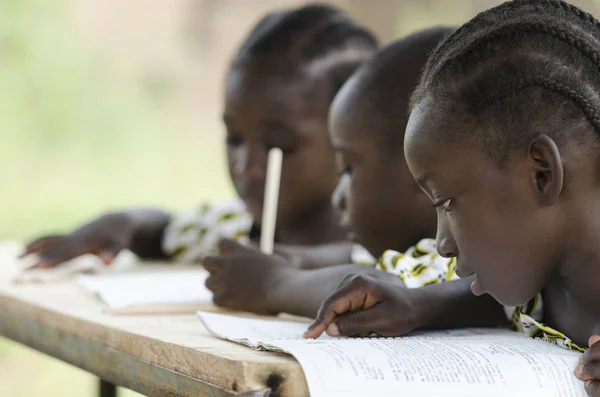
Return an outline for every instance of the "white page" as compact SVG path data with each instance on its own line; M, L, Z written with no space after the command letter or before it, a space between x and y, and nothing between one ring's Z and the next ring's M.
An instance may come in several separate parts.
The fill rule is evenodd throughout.
M303 368L312 397L396 396L411 397L438 396L453 397L502 397L512 395L534 397L586 397L583 383L575 378L573 372L579 358L578 354L548 343L519 337L498 336L494 338L461 337L445 339L398 338L390 339L342 339L323 341L278 340L269 343L293 355Z
M206 304L212 302L212 294L205 286L205 281L208 276L208 272L201 268L190 270L179 270L175 269L166 271L144 272L95 276L81 275L76 279L76 283L93 293L97 294L104 303L111 309L121 309L134 306L180 304Z
M434 396L464 397L505 396L509 395L535 397L586 397L582 382L576 379L573 372L580 355L549 343L530 339L521 334L502 329L472 329L449 331L421 332L415 335L401 338L329 338L313 340L300 339L308 324L240 318L226 315L198 312L208 330L220 337L244 343L251 341L253 345L290 353L297 359L303 368L312 397L396 396L411 397Z
M235 342L244 344L255 349L263 349L267 347L261 344L271 340L290 339L301 339L309 324L300 322L269 320L246 318L222 314L206 312L197 312L198 316L209 331L216 336ZM323 335L321 339L330 338L326 335ZM280 350L272 348L268 350Z

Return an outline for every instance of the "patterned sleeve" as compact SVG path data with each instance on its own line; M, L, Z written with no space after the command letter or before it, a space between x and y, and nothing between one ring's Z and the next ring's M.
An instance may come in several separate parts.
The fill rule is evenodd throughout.
M416 288L452 280L458 279L455 273L456 265L456 258L444 258L438 255L435 249L435 240L429 239L424 239L414 246L410 248L404 253L391 250L386 251L377 263L376 268L380 270L395 274L410 288Z
M249 242L249 235L253 222L251 215L247 211L243 203L240 199L212 205L202 205L190 211L175 215L165 230L162 243L163 251L174 260L184 262L200 262L205 256L215 254L219 241L224 238L234 239L244 244Z

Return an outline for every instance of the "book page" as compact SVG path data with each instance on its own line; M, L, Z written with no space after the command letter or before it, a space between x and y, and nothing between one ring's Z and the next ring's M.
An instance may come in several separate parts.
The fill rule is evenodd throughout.
M289 339L302 339L309 323L245 318L222 314L198 311L197 314L200 319L208 330L214 335L234 342L241 343L256 349L266 349L269 347L262 344L272 340ZM319 339L324 339L329 338L326 334ZM273 346L271 350L281 351Z
M489 337L478 339L474 337L434 338L353 339L295 341L291 340L270 341L274 346L293 355L303 368L312 397L327 396L334 397L385 396L422 397L426 396L467 397L483 396L500 397L515 395L533 397L586 397L582 382L576 379L573 373L580 355L546 342L519 337L500 336L493 339Z
M210 331L219 337L258 347L290 353L297 359L303 368L312 397L329 396L334 397L385 396L422 397L427 396L470 397L524 395L531 397L586 397L582 382L575 378L574 373L580 354L543 341L529 339L522 334L502 329L472 329L425 332L399 338L322 338L315 340L305 340L300 337L308 324L241 318L226 315L198 312L199 316Z
M201 268L188 270L151 271L119 274L92 276L94 275L80 275L75 282L92 293L97 294L102 301L107 305L109 309L117 311L121 310L125 311L129 308L138 307L143 312L143 306L153 306L160 307L162 311L168 311L169 306L179 307L186 306L190 308L192 313L196 311L192 307L196 305L206 305L212 301L212 294L205 286L205 282L208 276L208 272Z

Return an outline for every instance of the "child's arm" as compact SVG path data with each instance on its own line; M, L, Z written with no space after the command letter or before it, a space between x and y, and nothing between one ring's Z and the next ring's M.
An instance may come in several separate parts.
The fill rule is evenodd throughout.
M106 264L110 264L116 255L123 249L129 249L143 259L164 259L166 256L161 247L162 236L170 218L169 214L159 210L145 209L132 210L108 213L88 223L68 234L47 236L39 238L27 244L23 256L37 253L40 259L36 266L42 268L52 267L81 255L90 254L98 255Z
M275 249L275 253L284 257L295 267L305 269L314 269L332 266L350 262L353 244L350 242L342 241L333 243L309 247L305 246L287 245L276 245Z
M357 275L346 278L341 286L324 301L314 321L304 335L308 338L315 338L325 331L332 336L342 335L347 336L368 334L373 332L383 336L398 336L416 329L446 329L472 327L492 327L508 325L502 306L490 296L477 297L470 292L471 279L460 279L418 288L401 288L384 280Z
M357 265L341 265L311 270L297 268L280 255L266 255L254 248L245 247L230 240L223 240L219 245L220 256L212 256L204 258L203 265L211 274L205 285L214 293L214 300L216 304L236 309L264 314L274 314L282 312L309 317L315 316L323 300L336 289L348 274L368 274L390 280L401 285L401 281L394 275L379 271L373 268Z
M266 314L286 313L308 317L315 317L323 301L344 282L340 290L326 300L321 314L323 318L320 329L324 330L331 322L331 313L370 308L369 304L374 298L378 306L377 311L367 311L363 313L367 322L363 326L368 329L355 334L374 332L384 335L400 335L418 328L452 328L474 326L494 326L507 323L502 307L490 297L475 297L469 290L469 280L460 280L418 288L407 289L396 275L360 265L343 265L313 270L294 269L281 257L265 255L255 249L244 247L225 239L220 245L221 256L205 258L204 265L211 274L206 286L213 291L215 303L236 309ZM348 331L348 335L355 335L352 323L356 318L351 316L341 327L341 331ZM373 286L369 288L370 281L377 282ZM356 274L364 275L358 278L351 276Z

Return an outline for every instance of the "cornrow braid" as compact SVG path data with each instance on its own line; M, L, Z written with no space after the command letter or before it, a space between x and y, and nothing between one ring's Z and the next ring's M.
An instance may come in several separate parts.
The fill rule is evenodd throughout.
M480 126L486 126L478 136L460 136L463 140L475 139L481 142L501 164L507 157L508 149L520 144L540 133L545 133L560 141L569 138L584 139L580 130L586 129L589 136L595 135L594 143L600 146L600 23L590 14L560 0L514 0L483 12L458 29L438 46L429 60L412 100L412 106L423 101L426 96L434 99L443 109L458 109Z
M453 45L467 35L471 34L475 31L481 30L481 26L492 26L498 22L498 14L509 11L513 13L528 11L531 16L535 16L534 12L541 12L554 10L556 11L569 13L578 18L583 22L589 24L592 31L600 32L600 22L591 14L563 1L551 0L515 0L487 10L481 13L460 27L451 35L446 38L438 47L431 56L425 69L431 69L433 65L439 65L442 57L447 55L448 51L454 48Z
M560 95L576 103L582 110L590 124L598 131L600 131L600 117L598 109L592 104L590 100L566 84L554 79L541 76L531 76L511 83L505 90L496 94L495 96L482 99L477 105L481 107L492 105L497 102L510 98L510 96L515 95L525 89L535 87L541 87Z
M307 70L312 64L317 64L321 67L317 74L328 80L331 86L331 98L358 67L374 53L378 46L376 38L365 28L355 22L337 8L320 4L311 4L298 8L270 13L260 20L240 47L232 62L232 66L242 66L267 56L276 56L280 64L284 64L298 70Z
M540 33L549 35L572 46L588 57L600 71L600 51L595 47L566 29L558 26L554 26L546 22L518 22L502 26L485 36L478 37L471 42L470 46L464 49L463 52L457 54L447 60L448 64L454 61L461 57L471 57L476 51L484 46L489 45L495 41L501 39L505 36L514 37L521 33Z

